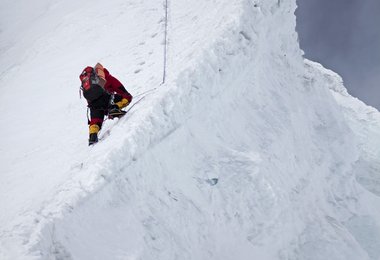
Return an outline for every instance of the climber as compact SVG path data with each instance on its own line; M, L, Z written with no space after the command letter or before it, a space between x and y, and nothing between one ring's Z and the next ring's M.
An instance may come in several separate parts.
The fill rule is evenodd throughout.
M88 107L90 110L90 120L88 121L89 127L89 146L98 142L98 133L102 126L104 120L104 116L108 116L108 118L112 119L123 116L126 112L121 109L129 105L132 100L132 96L124 87L119 80L114 77L98 62L94 67L87 66L79 76L81 81L81 90L88 103Z

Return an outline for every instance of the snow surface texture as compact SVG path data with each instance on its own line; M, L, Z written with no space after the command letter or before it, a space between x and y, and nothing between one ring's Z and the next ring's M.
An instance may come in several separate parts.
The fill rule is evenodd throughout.
M3 0L0 16L2 28L0 41L1 61L0 83L1 141L0 224L0 259L380 259L380 153L380 113L347 94L339 76L315 63L303 60L295 29L295 1L288 0L190 1L169 1L168 75L166 84L162 85L164 7L161 1L93 1L79 6L77 1L24 1ZM82 67L101 61L135 95L149 91L145 98L118 122L107 121L102 132L103 140L94 147L87 148L87 123L84 100L78 100L79 74Z

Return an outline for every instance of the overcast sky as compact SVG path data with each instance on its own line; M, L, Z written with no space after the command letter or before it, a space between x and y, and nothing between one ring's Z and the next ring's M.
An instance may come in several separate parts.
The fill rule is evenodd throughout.
M359 98L368 104L374 106L380 110L380 0L297 0L298 8L296 12L297 18L297 30L299 34L300 44L305 53L305 57L321 63L326 67L338 72L342 76L346 86L351 94Z

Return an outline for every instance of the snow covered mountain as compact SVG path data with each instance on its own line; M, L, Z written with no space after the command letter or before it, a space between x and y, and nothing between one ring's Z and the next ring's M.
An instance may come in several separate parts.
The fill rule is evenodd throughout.
M149 0L77 1L69 0L46 1L3 0L0 12L0 112L1 116L0 141L0 259L353 259L380 259L380 113L348 94L339 76L316 63L303 59L295 29L295 0L217 0L168 1L168 52L167 81L162 85L165 15L165 2ZM101 134L103 140L94 147L87 147L86 101L79 99L79 74L83 68L99 61L111 71L135 97L146 97L118 122L107 121Z

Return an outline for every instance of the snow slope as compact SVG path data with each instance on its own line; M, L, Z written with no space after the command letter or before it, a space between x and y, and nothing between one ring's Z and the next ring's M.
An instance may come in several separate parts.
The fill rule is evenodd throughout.
M380 186L379 163L380 113L348 95L338 76L315 63L303 60L295 29L295 1L247 1L178 0L169 2L168 78L166 84L162 85L164 6L161 1L91 1L91 5L80 5L75 1L40 1L32 5L24 0L3 0L1 37L0 110L2 116L1 141L0 224L0 259L348 259L380 259ZM83 67L101 61L135 96L148 91L148 95L124 118L116 123L107 121L102 134L113 125L111 134L95 147L88 148L85 103L78 98L78 75Z

